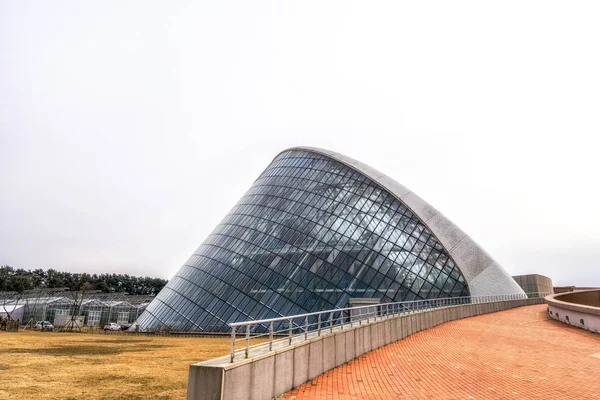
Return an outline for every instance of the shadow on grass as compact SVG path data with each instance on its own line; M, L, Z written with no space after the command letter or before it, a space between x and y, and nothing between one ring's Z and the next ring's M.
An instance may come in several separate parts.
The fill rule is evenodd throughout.
M2 352L12 354L18 353L23 354L32 354L52 356L70 356L103 355L115 355L130 352L142 352L165 347L161 345L131 346L115 346L111 347L87 345L81 345L77 346L73 345L64 345L66 346L42 348L17 348L7 349Z
M148 376L129 376L113 374L101 376L91 376L86 379L86 383L96 384L99 383L105 384L105 383L117 381L124 381L128 384L139 385L151 385L157 383L160 385L161 382L156 379L156 377Z
M152 340L134 339L131 340L127 339L94 339L90 340L85 340L77 341L75 342L82 343L113 343L120 344L141 343L145 343L152 342Z

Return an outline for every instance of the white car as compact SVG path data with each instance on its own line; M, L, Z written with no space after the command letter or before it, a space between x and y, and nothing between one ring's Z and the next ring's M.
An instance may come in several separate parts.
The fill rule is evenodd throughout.
M119 324L115 323L109 323L104 326L104 330L107 331L117 331L121 330L121 326Z
M54 327L49 321L38 321L35 326L34 328L37 330L46 331L53 331Z

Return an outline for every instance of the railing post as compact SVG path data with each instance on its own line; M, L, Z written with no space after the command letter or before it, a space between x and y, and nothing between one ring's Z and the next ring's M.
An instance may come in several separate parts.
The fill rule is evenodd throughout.
M245 344L245 358L248 358L249 354L249 339L250 329L250 325L246 325L246 329Z
M321 314L318 314L318 336L320 336L321 332Z
M291 319L289 319L289 345L291 345L292 341L292 332L293 320Z
M329 322L330 328L330 332L333 332L333 312L334 311L330 312ZM343 321L341 321L341 324L343 324Z
M304 334L305 340L307 339L308 329L308 316L306 316L305 319L305 336Z
M272 321L270 322L269 331L269 351L272 351L273 333L274 322Z
M232 363L234 362L235 352L235 331L236 327L232 327L231 337L230 358L230 362Z
M343 317L343 311L340 311L340 331L341 329L343 332L344 327L343 329L344 324ZM350 319L351 320L352 320L351 316ZM352 322L351 323L352 325Z

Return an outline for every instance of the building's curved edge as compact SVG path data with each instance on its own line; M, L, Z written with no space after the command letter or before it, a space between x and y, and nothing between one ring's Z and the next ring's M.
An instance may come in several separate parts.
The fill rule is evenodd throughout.
M600 289L593 289L589 290L583 290L549 295L545 297L545 301L548 305L548 313L550 317L561 322L581 328L586 329L592 332L600 333Z
M577 311L583 313L600 316L600 289L592 289L590 290L581 290L570 292L549 295L545 297L546 303L567 310Z
M480 296L494 294L524 294L524 292L508 272L501 267L485 250L456 225L428 203L410 190L390 177L371 167L350 157L328 150L313 147L298 146L287 149L279 153L275 158L285 151L298 150L311 152L331 158L349 167L366 176L381 186L403 203L427 226L438 240L446 249L461 271L467 282L471 296Z

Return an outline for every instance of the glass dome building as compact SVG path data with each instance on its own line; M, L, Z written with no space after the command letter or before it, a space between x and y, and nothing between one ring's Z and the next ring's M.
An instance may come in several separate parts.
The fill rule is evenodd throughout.
M285 150L277 156L239 201L151 303L137 321L141 330L150 331L168 327L173 330L195 332L227 332L229 322L263 319L347 307L350 298L378 298L382 303L422 299L497 294L523 294L522 289L487 253L453 223L408 189L381 173L351 158L326 150L302 147Z

